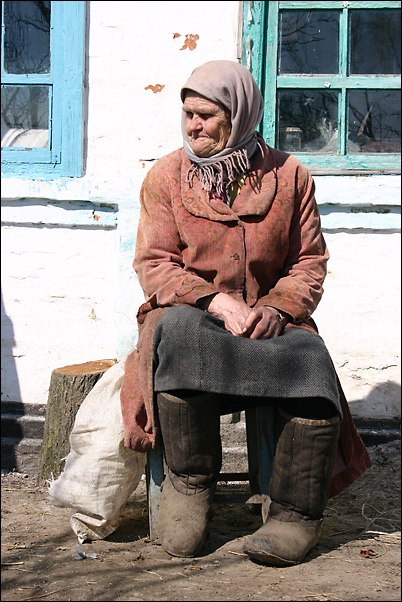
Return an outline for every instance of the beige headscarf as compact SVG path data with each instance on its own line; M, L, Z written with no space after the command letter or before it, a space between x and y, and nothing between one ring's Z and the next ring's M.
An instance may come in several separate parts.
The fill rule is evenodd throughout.
M225 148L220 152L210 157L201 157L193 153L185 128L185 113L182 118L182 129L184 150L192 163L187 175L187 179L190 183L196 173L199 177L202 187L208 191L215 189L220 196L226 187L235 181L237 175L241 173L247 173L250 168L250 160L256 151L258 145L258 135L256 129L261 120L263 112L263 99L255 81L248 69L239 63L226 60L208 62L194 70L188 80L181 89L181 98L184 103L186 91L190 90L222 105L230 111L231 127L231 133Z

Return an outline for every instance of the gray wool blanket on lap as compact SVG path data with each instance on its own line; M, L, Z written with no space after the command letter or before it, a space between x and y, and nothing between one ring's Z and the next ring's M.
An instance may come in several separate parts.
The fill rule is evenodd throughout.
M258 340L234 336L225 329L223 321L204 311L191 307L172 307L167 310L155 329L153 340L153 354L155 369L154 389L158 392L182 389L250 397L289 398L323 397L331 401L342 416L335 371L328 351L323 340L319 335L300 328L286 328L277 338Z

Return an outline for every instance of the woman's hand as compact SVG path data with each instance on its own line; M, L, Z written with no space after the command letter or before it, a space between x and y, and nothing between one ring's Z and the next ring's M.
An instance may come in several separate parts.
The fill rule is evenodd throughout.
M224 321L225 327L229 332L235 336L239 336L248 337L252 339L273 338L279 335L287 321L285 317L277 310L274 308L262 306L252 309L245 303L237 300L226 294L222 293L218 293L204 305L204 309Z
M236 336L241 336L245 321L251 310L244 302L239 301L224 293L217 293L203 308L216 317L224 321L226 330Z
M138 407L133 407L130 413L124 413L124 409L122 407L122 413L124 420L124 446L138 452L145 453L151 449L155 441L155 438L152 431L152 427L143 404Z
M260 306L251 310L244 323L242 331L242 335L250 338L251 339L261 339L274 338L278 336L288 321L288 320L283 314L273 307L264 306Z

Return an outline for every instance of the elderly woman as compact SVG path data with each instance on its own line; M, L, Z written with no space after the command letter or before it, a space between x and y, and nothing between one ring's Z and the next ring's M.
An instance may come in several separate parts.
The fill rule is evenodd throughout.
M277 409L277 442L270 488L271 502L268 519L256 533L245 539L244 550L252 559L277 566L299 563L318 541L328 497L342 490L369 466L366 451L354 427L330 357L311 317L322 296L328 253L321 230L312 177L296 158L267 146L256 130L263 113L262 95L248 70L234 61L212 61L196 69L181 90L183 147L159 160L148 172L141 189L141 209L134 266L147 300L138 311L139 337L137 348L127 359L121 397L126 446L144 452L158 443L157 428L159 424L168 472L163 485L157 528L161 544L170 555L190 557L199 554L206 539L209 514L221 465L220 415L269 403ZM346 443L338 445L341 417ZM342 459L334 472L337 448Z

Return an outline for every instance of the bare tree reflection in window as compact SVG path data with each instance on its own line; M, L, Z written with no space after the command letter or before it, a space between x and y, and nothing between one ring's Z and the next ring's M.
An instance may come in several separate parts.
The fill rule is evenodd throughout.
M308 90L281 90L278 94L278 107L279 139L277 143L279 148L288 152L323 152L333 154L338 153L338 92L332 91ZM300 142L296 139L297 129Z
M338 55L339 41L339 11L330 11L316 10L307 12L299 10L295 11L285 10L280 12L279 74L287 73L308 74L338 73L339 65Z
M350 74L401 74L401 10L353 10L350 15Z
M49 73L50 69L50 21L51 15L50 2L36 1L5 1L4 6L4 66L5 72L14 74Z
M49 88L45 86L3 86L1 97L1 141L3 147L42 148L48 147L49 137L48 127L49 121Z
M51 1L14 1L4 3L4 72L17 75L46 74L50 72L50 43ZM41 85L30 85L28 78L27 84L11 85L2 87L1 138L3 147L14 146L26 148L44 148L48 146L49 140L49 86Z
M401 149L401 92L394 90L358 90L349 92L349 153L361 152L366 153L400 153Z

